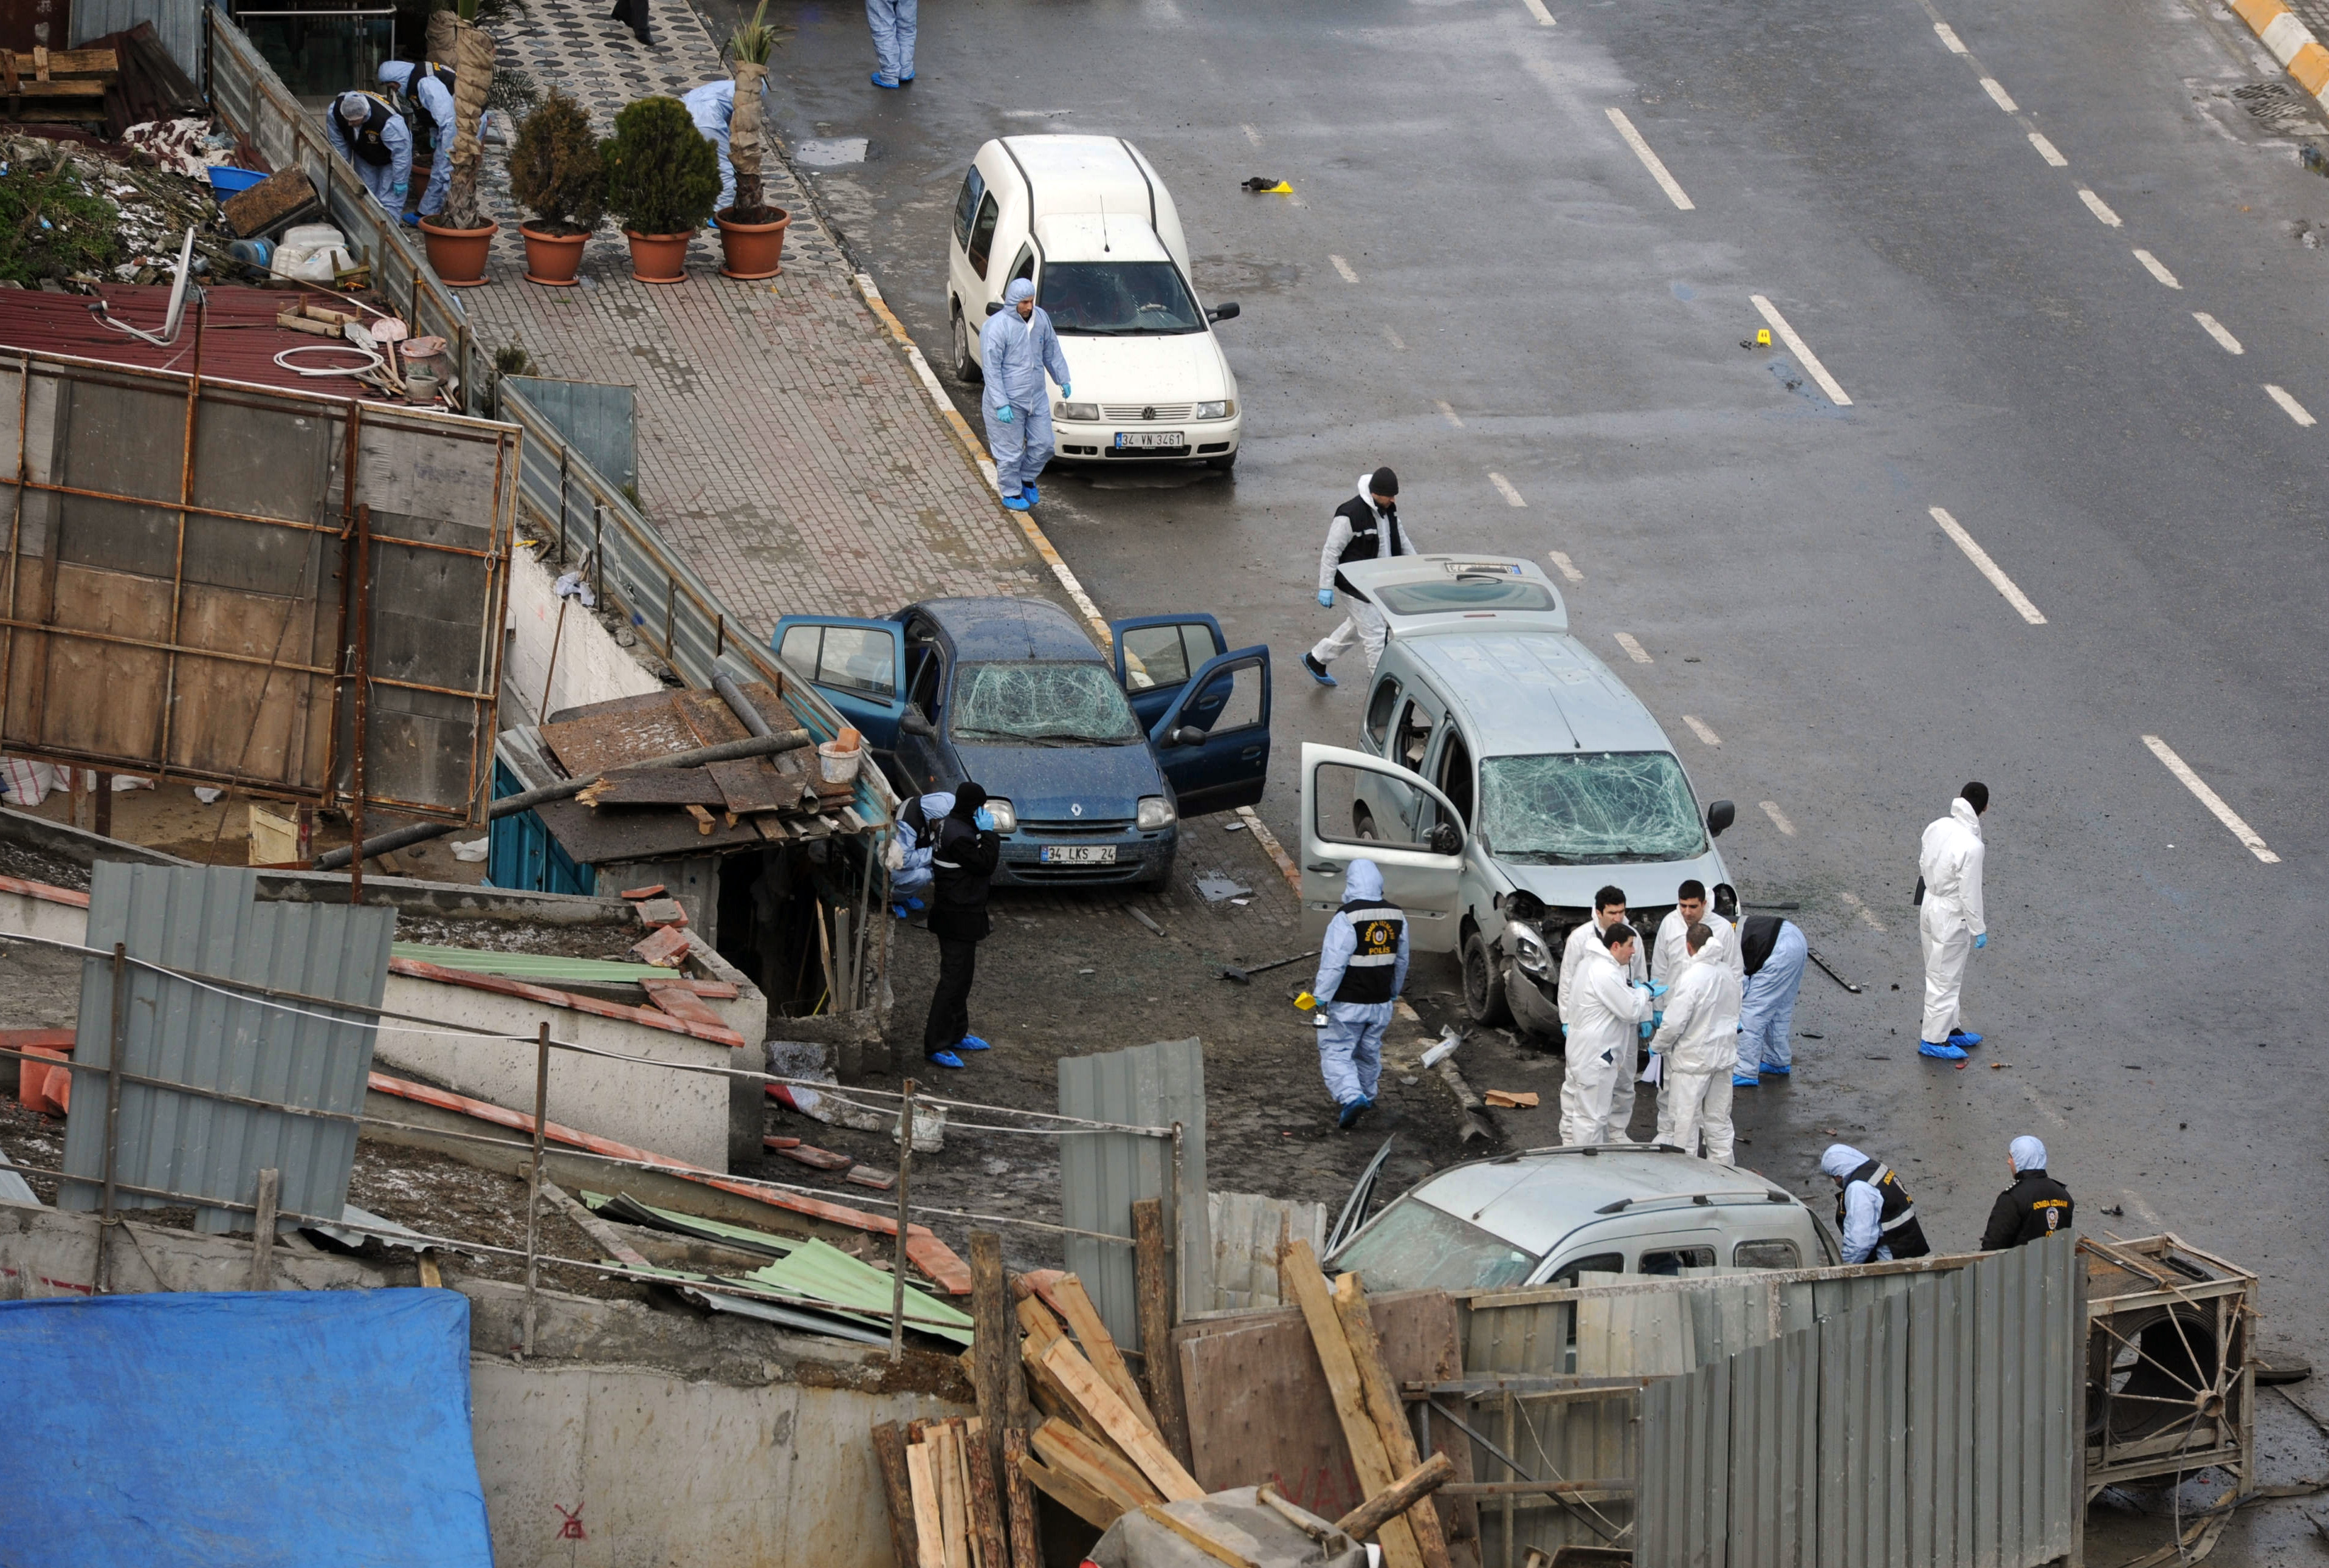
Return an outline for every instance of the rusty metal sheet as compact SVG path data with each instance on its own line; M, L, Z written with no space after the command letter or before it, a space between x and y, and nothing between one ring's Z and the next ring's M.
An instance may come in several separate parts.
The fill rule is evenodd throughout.
M805 792L797 779L790 781L765 756L710 764L704 770L717 785L728 810L740 814L801 809Z
M697 746L707 746L750 738L750 732L716 691L685 690L673 693L674 702L697 737Z
M570 777L578 779L621 766L699 748L703 744L667 698L660 705L604 714L589 713L564 722L540 726L542 741Z
M722 789L703 767L678 769L661 769L614 775L586 791L589 804L602 808L701 806L726 810Z

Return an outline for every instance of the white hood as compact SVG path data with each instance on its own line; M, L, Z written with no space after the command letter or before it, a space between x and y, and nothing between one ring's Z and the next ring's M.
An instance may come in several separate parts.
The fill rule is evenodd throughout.
M1136 337L1108 337L1061 334L1060 343L1070 368L1077 401L1122 405L1179 405L1233 397L1235 385L1216 342L1210 331Z

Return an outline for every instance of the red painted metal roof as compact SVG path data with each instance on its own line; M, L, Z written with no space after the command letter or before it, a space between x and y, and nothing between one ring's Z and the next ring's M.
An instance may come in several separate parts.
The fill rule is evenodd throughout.
M190 301L175 344L160 348L102 324L92 312L93 299L86 296L0 288L0 347L58 354L121 364L192 373L198 366L204 376L338 397L365 397L382 401L375 391L347 376L305 378L274 364L274 355L288 348L329 345L332 340L276 326L276 316L307 300L347 309L346 300L324 290L299 291L224 286L207 288L200 325ZM122 285L101 290L110 314L142 330L158 334L167 310L169 287ZM313 367L355 361L316 354L298 356Z

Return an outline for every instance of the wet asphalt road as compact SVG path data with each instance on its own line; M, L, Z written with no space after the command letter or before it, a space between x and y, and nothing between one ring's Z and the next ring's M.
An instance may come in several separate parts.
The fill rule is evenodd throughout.
M1051 477L1040 521L1109 614L1206 609L1277 656L1277 760L1265 816L1290 837L1299 739L1352 742L1360 687L1316 691L1295 661L1334 619L1311 599L1320 531L1363 468L1397 467L1405 518L1425 545L1568 558L1573 623L1665 724L1702 796L1740 802L1723 852L1750 901L1781 902L1864 997L1807 972L1795 1082L1740 1094L1756 1164L1804 1188L1829 1128L1902 1167L1941 1245L1974 1242L2016 1132L2043 1137L2090 1230L2180 1233L2265 1275L2265 1345L2329 1356L2320 941L2329 816L2322 813L2324 442L2266 390L2329 418L2328 257L2292 230L2329 221L2329 187L2237 90L2283 80L2238 22L2202 0L1911 0L1555 4L1547 27L1525 1L948 0L926 6L918 83L876 92L859 8L803 5L770 99L787 140L867 137L867 161L813 170L820 200L935 364L945 353L944 242L952 198L972 151L992 135L1073 129L1133 137L1175 191L1207 302L1239 299L1244 317L1221 327L1248 413L1238 476ZM1918 833L1967 777L1988 782L1990 949L1975 957L1966 1015L1990 1038L1965 1072L1914 1057L1919 969L1909 898ZM2171 772L2145 736L2186 761L2278 858L2261 860ZM1750 347L1766 296L1851 401L1838 407L1788 345ZM1944 507L2043 621L2033 624L1935 522ZM1620 109L1692 205L1678 206L1610 119ZM1290 180L1293 200L1238 190L1255 173ZM2293 1537L2267 1524L2239 1551Z

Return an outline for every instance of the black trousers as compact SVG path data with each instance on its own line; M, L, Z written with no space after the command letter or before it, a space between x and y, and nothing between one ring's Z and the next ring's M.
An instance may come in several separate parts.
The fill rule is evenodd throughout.
M923 1047L926 1056L950 1048L961 1041L969 1032L968 997L975 979L977 944L975 940L938 938L939 968L925 1028Z
M650 43L648 29L648 0L618 0L610 18L628 25L641 43Z

